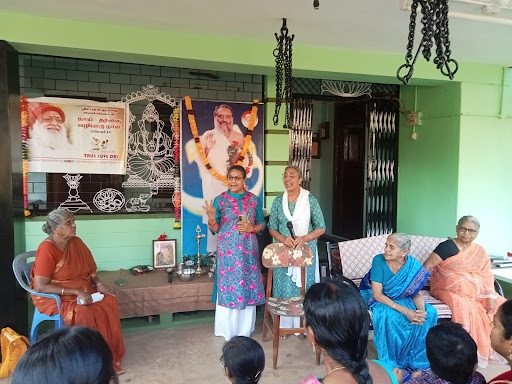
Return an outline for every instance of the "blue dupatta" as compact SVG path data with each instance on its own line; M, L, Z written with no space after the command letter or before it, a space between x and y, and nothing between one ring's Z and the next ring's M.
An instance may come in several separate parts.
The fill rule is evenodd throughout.
M365 299L372 314L372 320L374 328L374 343L380 360L391 365L402 369L425 370L430 367L426 354L425 340L428 330L437 323L437 313L431 305L425 303L425 310L427 314L426 321L421 325L411 324L405 315L384 304L380 303L373 299L371 288L371 269L361 281L360 288L361 293ZM412 298L425 286L429 273L413 256L407 255L405 263L399 271L383 285L383 294L392 299L395 303L411 310L417 310Z

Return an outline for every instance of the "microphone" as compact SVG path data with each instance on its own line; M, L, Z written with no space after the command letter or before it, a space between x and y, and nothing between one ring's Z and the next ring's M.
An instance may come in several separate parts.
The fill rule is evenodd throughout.
M295 240L296 238L296 236L294 230L293 225L291 221L288 221L286 225L290 232L292 239Z

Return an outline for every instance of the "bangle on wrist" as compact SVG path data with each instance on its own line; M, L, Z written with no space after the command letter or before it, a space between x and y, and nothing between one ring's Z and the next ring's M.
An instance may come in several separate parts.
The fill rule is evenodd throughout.
M406 310L405 315L406 316L408 316L408 310Z
M61 295L64 295L64 288L62 288L61 293Z
M396 309L396 303L393 303L393 309L397 310Z
M312 238L310 234L308 234L310 240L308 241L312 241Z
M208 220L208 224L209 226L213 226L217 224L216 220L215 222L214 220L213 225L210 220Z

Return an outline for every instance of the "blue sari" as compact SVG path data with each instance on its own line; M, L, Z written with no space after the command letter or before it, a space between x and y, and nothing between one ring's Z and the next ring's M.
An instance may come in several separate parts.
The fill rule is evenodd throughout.
M394 367L398 367L406 371L415 370L427 370L430 366L427 358L425 341L428 330L437 323L437 312L431 305L425 303L426 319L422 325L411 324L406 316L386 305L376 301L372 298L371 283L371 269L361 281L360 287L361 293L367 302L372 315L372 319L374 330L374 342L378 355L379 360ZM416 307L412 299L423 287L426 283L429 273L418 261L408 254L405 263L399 271L387 281L383 282L383 294L392 299L395 303L414 311Z

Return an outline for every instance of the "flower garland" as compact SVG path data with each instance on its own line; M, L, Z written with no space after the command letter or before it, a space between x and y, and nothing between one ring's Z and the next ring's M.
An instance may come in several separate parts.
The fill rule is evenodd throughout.
M180 108L174 106L172 120L173 118L173 143L174 165L174 210L175 216L174 229L181 229L181 192L180 169Z
M24 210L24 216L30 216L28 197L28 172L29 168L28 159L28 147L27 143L28 137L28 122L29 118L28 113L28 102L26 97L22 95L21 100L21 117L22 139L22 178L23 188Z
M221 181L223 181L226 186L227 184L227 176L218 173L211 165L208 160L201 144L193 110L191 98L187 95L184 99L192 134L193 135L197 150L203 163L206 167L212 176ZM241 153L240 153L236 162L236 165L241 165L245 159L252 136L256 121L258 108L258 100L254 99L252 104L251 113L248 129L244 141ZM252 164L252 161L249 162L249 168ZM250 156L251 161L252 156Z

